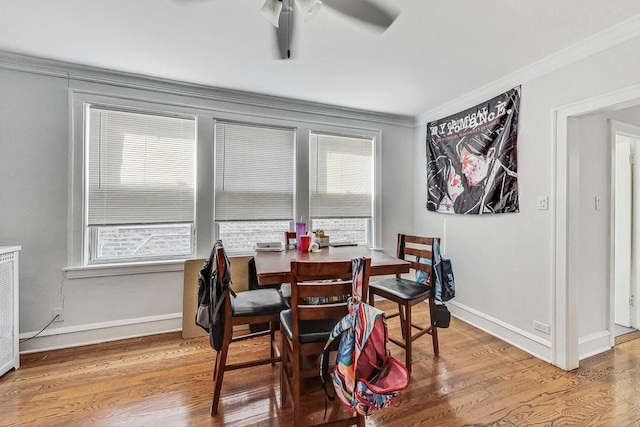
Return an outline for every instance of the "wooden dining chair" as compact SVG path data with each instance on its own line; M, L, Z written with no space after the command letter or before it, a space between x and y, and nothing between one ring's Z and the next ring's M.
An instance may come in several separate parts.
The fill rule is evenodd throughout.
M431 285L435 279L433 272L434 257L433 252L433 241L437 239L439 244L440 238L422 237L403 234L398 234L397 243L397 258L409 261L413 270L423 272L425 276L425 283L420 283L413 280L404 278L400 275L390 278L373 281L369 284L369 304L374 306L374 299L376 295L397 303L398 312L387 315L387 319L399 316L401 325L402 341L389 336L389 340L405 350L405 364L410 374L412 363L412 347L415 340L426 334L431 334L434 354L439 355L438 332L432 321L427 325L420 325L413 323L411 310L413 306L426 300L429 306L431 319L435 302L435 294ZM413 334L413 329L417 329L417 333Z
M292 260L291 265L291 308L280 313L281 331L281 352L282 356L281 371L281 401L283 406L287 405L289 398L293 401L294 426L304 426L305 416L301 402L303 380L309 375L305 375L305 363L309 368L312 376L318 377L319 362L309 366L309 357L316 361L323 350L333 328L348 312L346 297L352 294L352 261L318 262ZM336 400L330 415L327 411L328 419L322 421L333 426L353 425L364 426L364 416L351 414ZM366 302L371 262L371 258L364 258L362 288L362 300ZM313 303L314 300L322 300L324 303Z
M216 359L213 376L214 382L214 390L211 408L211 415L217 414L223 379L225 372L265 364L270 364L274 365L281 360L277 343L274 346L276 325L279 321L280 312L289 307L278 290L273 288L266 288L239 292L233 296L230 292L226 292L224 300L225 307L224 318L224 329L221 349L216 354ZM270 335L269 345L270 353L269 357L233 363L227 363L229 348L232 342L263 336ZM270 325L267 330L235 336L233 327L240 325L252 325L266 322ZM225 249L220 244L216 251L216 265L218 270L217 279L221 280L225 276L226 262Z

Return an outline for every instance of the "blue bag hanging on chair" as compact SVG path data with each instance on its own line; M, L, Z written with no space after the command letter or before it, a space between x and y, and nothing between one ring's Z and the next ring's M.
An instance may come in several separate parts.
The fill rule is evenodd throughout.
M435 301L442 302L448 301L455 297L455 282L451 260L442 258L438 241L434 239L433 248L435 266L434 264L434 269L436 277L435 284Z

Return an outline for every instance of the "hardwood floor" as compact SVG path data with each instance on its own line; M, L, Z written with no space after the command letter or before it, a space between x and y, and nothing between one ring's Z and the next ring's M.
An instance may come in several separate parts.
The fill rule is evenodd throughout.
M212 368L215 354L205 338L182 340L179 334L173 333L63 350L23 355L21 369L8 373L0 379L0 426L15 426L291 426L292 407L282 409L279 399L279 368L267 365L226 373L219 415L212 417L208 413L212 392ZM367 419L367 426L615 426L640 426L640 340L633 336L622 336L613 350L582 361L579 370L565 372L456 319L452 319L450 328L440 330L440 358L433 357L429 337L416 341L413 372L409 388L402 393L402 402L398 408L388 408ZM266 338L233 343L230 357L240 360L247 355L266 348ZM304 404L310 418L322 419L324 408L323 391L309 394ZM402 361L402 351L390 344L393 355ZM390 323L390 334L399 333L394 318ZM418 319L426 317L426 306L416 311Z

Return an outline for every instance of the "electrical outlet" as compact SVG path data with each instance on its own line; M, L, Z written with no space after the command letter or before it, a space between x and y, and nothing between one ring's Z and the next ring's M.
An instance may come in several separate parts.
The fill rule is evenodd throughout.
M53 316L57 316L54 321L57 322L65 321L64 320L63 309L61 308L54 308L53 311Z
M546 334L550 334L550 326L541 322L537 321L534 321L533 324L534 329L544 333Z

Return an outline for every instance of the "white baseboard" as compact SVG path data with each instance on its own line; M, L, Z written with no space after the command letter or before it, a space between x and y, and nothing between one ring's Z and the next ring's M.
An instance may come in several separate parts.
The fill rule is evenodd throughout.
M604 330L579 338L578 344L579 360L582 360L597 354L607 351L611 349L610 341L611 339L609 330Z
M549 363L552 361L551 343L550 339L544 339L525 331L464 305L453 300L446 303L453 316L506 342L528 353L537 358Z
M152 316L114 321L72 326L46 330L37 337L20 344L20 353L24 354L86 345L163 333L182 331L182 313L172 313L164 315ZM37 331L20 334L20 340L26 339L35 335Z

